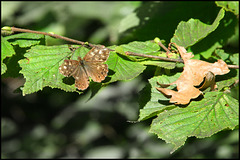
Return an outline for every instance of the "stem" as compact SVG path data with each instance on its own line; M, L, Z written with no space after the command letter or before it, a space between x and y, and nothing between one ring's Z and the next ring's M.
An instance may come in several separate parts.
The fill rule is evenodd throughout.
M158 59L166 61L177 62L183 63L183 60L181 59L175 59L163 57L158 56L148 55L137 53L128 51L127 50L126 55L138 56L148 58Z
M76 40L62 36L56 34L44 32L30 30L28 29L24 29L13 27L11 27L11 30L14 32L19 32L32 33L41 34L49 36L60 39L64 39L63 40L78 44L82 45L86 45L84 42ZM89 43L88 45L91 47L94 47L94 45Z
M227 65L229 69L230 68L235 69L239 69L239 65Z
M69 38L55 34L51 33L36 31L31 30L27 29L23 29L14 27L11 27L11 30L14 32L21 32L32 33L41 34L49 36L67 41L74 43L79 44L83 46L86 46L85 42L80 41ZM163 57L158 56L148 55L127 51L126 54L127 55L138 56L148 58L158 59L166 61L175 62L184 63L182 59L175 59ZM157 43L166 51L166 55L167 54L171 52L160 42ZM228 65L228 68L239 69L239 66L237 65ZM92 47L96 46L88 42L88 46ZM115 51L116 50L108 49L111 51Z
M148 58L158 59L161 60L175 62L183 63L185 62L181 59L175 59L163 57L158 56L148 55L137 53L132 52L128 51L127 50L126 55L138 56ZM227 65L229 69L230 68L235 69L239 69L239 65Z

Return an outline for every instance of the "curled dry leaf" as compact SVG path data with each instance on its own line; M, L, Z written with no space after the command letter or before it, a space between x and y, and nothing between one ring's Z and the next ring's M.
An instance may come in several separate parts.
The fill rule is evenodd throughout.
M184 47L179 46L175 44L185 64L184 69L181 75L176 81L169 84L163 84L157 83L162 87L156 87L156 89L162 93L167 96L172 96L170 100L171 103L180 104L188 104L192 98L193 100L203 93L199 89L203 90L211 86L211 90L215 89L217 87L215 81L215 76L218 75L222 75L227 73L230 71L228 68L227 64L222 60L218 60L217 62L213 63L209 63L201 60L197 60L191 59L189 59L195 56L190 52L188 54L186 50ZM177 88L178 91L174 91L166 88L167 87L174 84L176 84Z

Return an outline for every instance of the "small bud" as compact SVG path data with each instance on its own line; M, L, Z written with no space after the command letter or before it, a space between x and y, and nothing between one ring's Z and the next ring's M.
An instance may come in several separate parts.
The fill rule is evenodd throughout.
M54 35L56 33L52 32L48 32L49 34L53 34Z
M11 27L7 26L3 26L5 27L2 27L2 30L8 31L12 31Z
M160 41L160 40L157 36L154 40L155 43L159 43Z

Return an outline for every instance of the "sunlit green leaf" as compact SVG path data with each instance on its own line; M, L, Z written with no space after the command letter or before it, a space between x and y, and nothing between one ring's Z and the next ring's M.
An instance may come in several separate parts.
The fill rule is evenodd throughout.
M231 54L230 59L233 63L234 64L239 65L239 53L237 53L232 55Z
M72 85L66 85L63 81L64 75L60 74L58 69L59 67L63 62L63 60L67 58L71 52L68 47L68 45L63 45L61 46L36 46L31 48L28 53L25 54L26 59L20 60L19 63L21 68L23 69L19 72L23 74L26 81L23 88L22 87L23 93L23 95L32 93L43 89L43 87L49 86L49 87L62 89L66 91L72 91L70 92L76 91L74 84Z
M134 78L139 75L139 74L143 72L143 71L146 67L137 62L133 62L128 59L122 55L112 52L111 53L108 59L107 63L110 71L109 71L111 75L111 72L114 72L111 78L110 82L113 82L119 80L129 80Z
M19 33L21 34L17 34L5 37L7 41L8 40L12 45L20 45L18 46L24 48L29 47L33 45L40 44L42 40L43 42L44 40L44 35L40 34L26 33Z
M157 82L164 84L168 84L175 81L179 77L181 73L178 73L173 76L167 76L165 75L151 78L149 81L150 85L147 85L144 89L144 91L141 91L140 97L139 102L143 108L144 109L140 109L139 119L138 120L140 121L151 117L162 111L167 108L171 108L176 106L174 105L169 103L169 99L167 98L156 89L155 87L159 87L157 84ZM174 86L170 86L169 89L172 89L177 86L172 85ZM144 94L148 94L151 95L150 98L146 98L149 97Z
M134 41L127 44L121 45L120 45L126 53L126 51L128 51L132 52L145 54L158 51L160 49L159 45L153 42L149 41L143 42Z
M159 61L161 60L157 61L153 61L147 60L148 61L143 61L139 63L146 65L151 65L160 67L168 69L174 69L176 65L176 62L171 62Z
M236 15L239 15L239 1L216 1L215 4L216 2L217 6L222 7L227 11L231 11L232 12Z
M192 18L186 22L183 21L179 23L179 24L176 30L175 31L174 36L171 40L171 42L173 42L180 46L182 46L186 48L196 43L205 37L212 32L218 27L220 20L224 17L225 13L223 9L221 9L217 17L213 23L214 24L210 25L204 23L197 19L192 19Z
M224 129L234 129L239 123L239 105L238 101L227 94L220 92L207 92L202 100L193 102L191 104L184 108L177 107L171 110L166 110L160 113L157 118L153 120L150 130L151 133L155 133L160 138L164 140L168 143L172 143L175 146L172 152L173 152L183 145L188 137L194 136L198 138L203 138L208 137Z
M6 57L10 57L15 54L15 52L12 46L11 45L5 38L1 37L1 75L6 72L7 68L5 64L4 65L3 61Z

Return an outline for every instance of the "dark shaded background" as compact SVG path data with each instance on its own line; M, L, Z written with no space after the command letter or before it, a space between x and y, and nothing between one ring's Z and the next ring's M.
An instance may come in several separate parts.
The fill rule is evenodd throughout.
M89 89L80 95L76 93L68 93L58 89L53 89L46 87L41 91L23 97L18 88L25 84L23 76L15 78L1 78L1 85L1 158L8 158L131 158L237 158L239 154L239 130L230 131L226 130L205 139L197 139L192 137L187 140L186 144L171 155L172 146L148 132L151 120L144 121L139 123L134 123L138 118L139 107L138 102L138 93L147 83L147 79L153 75L154 69L149 68L142 75L130 81L113 83L102 89L91 99ZM206 23L212 23L220 9L212 2L110 2L1 2L2 12L1 23L2 27L6 25L41 31L51 32L82 41L87 41L91 43L109 45L127 43L134 40L143 41L153 39L157 36L169 42L179 22L191 18L197 18ZM118 28L122 19L133 12L135 10L140 20L138 25L120 32ZM53 45L69 43L47 37L47 45Z

